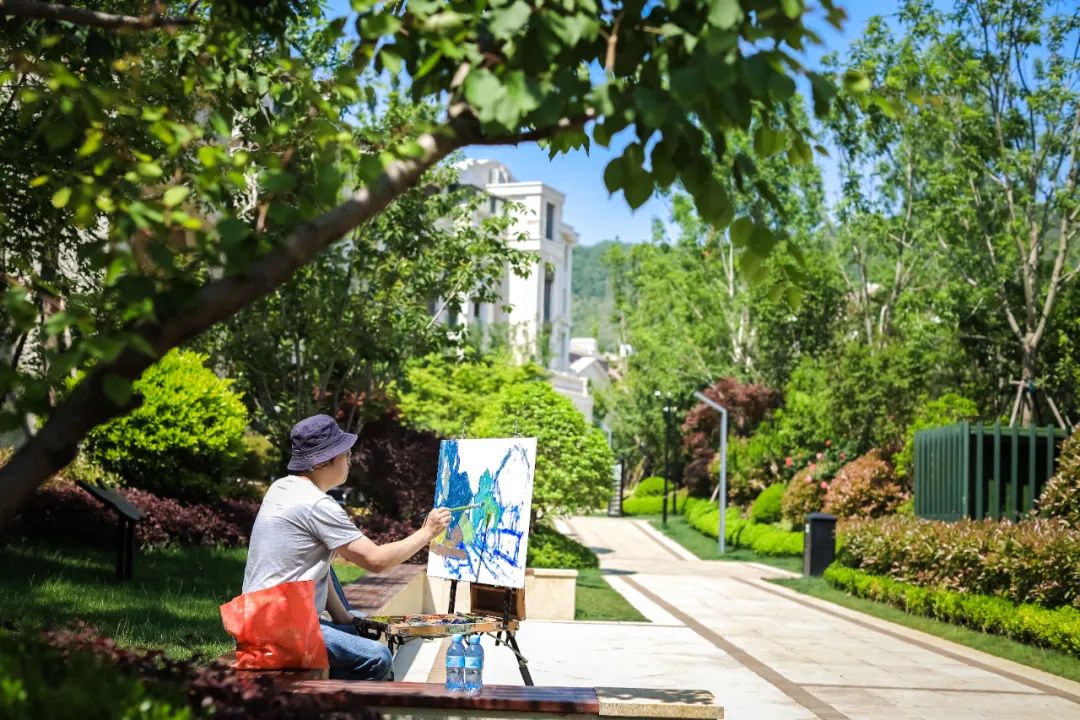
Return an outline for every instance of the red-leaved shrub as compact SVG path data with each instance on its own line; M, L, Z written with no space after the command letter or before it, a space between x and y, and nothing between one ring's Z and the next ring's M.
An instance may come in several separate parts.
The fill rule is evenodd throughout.
M690 459L684 469L683 477L686 484L695 492L708 494L714 476L709 472L710 464L717 452L720 424L720 414L704 403L700 403L688 412L681 429L684 450ZM731 376L720 380L703 392L707 397L728 409L730 427L729 434L736 436L748 436L765 417L768 412L779 405L782 395L777 391L762 385L742 383Z
M353 520L364 535L377 544L382 544L402 539L419 529L422 521L416 520L409 522L396 520L377 514L369 514L365 515L357 511L350 511ZM423 564L427 562L428 556L428 549L426 546L405 562L416 564Z
M417 430L401 425L396 412L392 411L363 426L354 447L348 485L359 489L365 496L369 510L394 520L412 522L415 515L431 509L433 505L435 472L438 465L440 438L434 432Z
M1080 429L1063 443L1057 471L1045 487L1037 503L1036 512L1043 517L1059 519L1074 529L1080 530Z
M259 505L256 501L220 500L215 503L188 503L169 498L163 498L144 490L127 488L120 491L144 516L136 526L136 541L142 550L170 546L246 545ZM112 512L74 483L58 480L44 486L29 500L16 517L15 532L32 536L98 542L105 538L111 539L115 533L116 519Z
M843 466L829 483L824 499L824 511L840 517L877 517L891 513L911 495L896 478L893 468L883 457L879 450L875 449Z
M1071 529L1058 520L1033 519L1016 523L987 520L976 521L964 520L949 523L897 516L875 519L853 519L841 521L838 528L840 543L839 561L846 566L920 585L1002 597L1017 603L1035 603L1048 607L1072 606L1080 608L1080 531Z

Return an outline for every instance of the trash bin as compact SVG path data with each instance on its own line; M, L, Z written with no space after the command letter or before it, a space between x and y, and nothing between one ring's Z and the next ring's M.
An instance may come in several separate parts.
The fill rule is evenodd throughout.
M835 533L836 517L829 514L816 512L807 515L804 532L804 576L820 576L833 561L835 557Z

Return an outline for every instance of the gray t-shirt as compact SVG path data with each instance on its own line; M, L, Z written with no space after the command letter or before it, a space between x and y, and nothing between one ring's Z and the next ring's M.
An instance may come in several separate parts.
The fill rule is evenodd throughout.
M306 477L287 476L274 482L265 494L251 533L242 592L246 593L293 581L314 580L316 592L315 601L316 612L321 614L326 608L329 570L334 550L363 536L341 506Z

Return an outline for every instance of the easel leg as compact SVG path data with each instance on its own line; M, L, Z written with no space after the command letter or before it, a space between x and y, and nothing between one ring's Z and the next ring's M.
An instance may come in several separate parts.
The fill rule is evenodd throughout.
M506 644L514 651L518 664L520 673L524 683L527 686L535 686L527 665L527 661L521 653L516 640L515 634L511 632L506 632Z

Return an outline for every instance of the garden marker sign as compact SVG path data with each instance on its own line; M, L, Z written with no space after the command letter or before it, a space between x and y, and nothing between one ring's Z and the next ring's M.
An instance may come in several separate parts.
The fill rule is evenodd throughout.
M524 588L525 570L535 466L536 438L444 440L440 448L434 505L451 509L451 520L447 529L432 541L427 568L429 576L509 588Z

